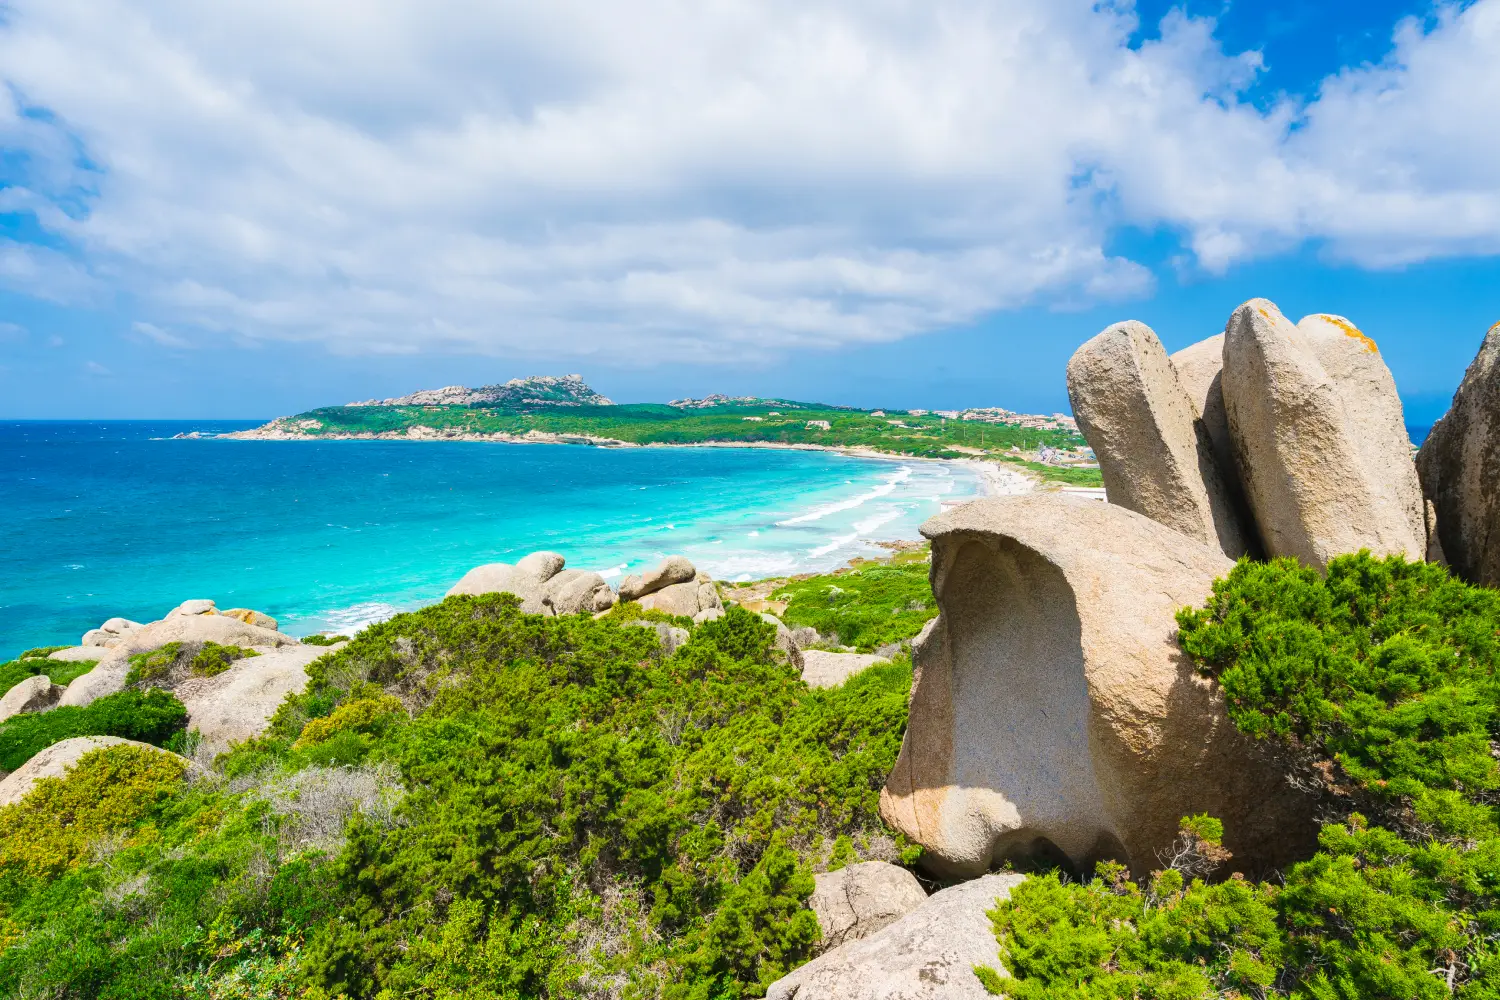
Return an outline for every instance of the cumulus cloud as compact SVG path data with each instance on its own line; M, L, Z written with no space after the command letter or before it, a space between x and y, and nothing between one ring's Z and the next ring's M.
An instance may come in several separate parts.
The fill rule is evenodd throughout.
M0 281L30 266L56 297L85 294L88 284L130 292L151 311L153 329L198 327L248 338L319 341L340 352L462 351L591 355L619 363L677 360L733 362L808 347L889 340L1033 302L1076 303L1148 293L1152 272L1105 249L1119 225L1175 227L1200 266L1215 270L1314 238L1360 263L1383 264L1442 254L1496 252L1500 198L1493 136L1476 131L1496 100L1499 0L1445 10L1434 25L1403 24L1391 60L1329 79L1315 102L1261 110L1239 99L1261 68L1258 54L1222 52L1209 21L1171 14L1155 40L1132 49L1130 5L1074 0L768 0L755 4L636 0L632 3L278 0L10 0L1 31L0 143L24 153L0 211L33 214L57 246L0 245Z

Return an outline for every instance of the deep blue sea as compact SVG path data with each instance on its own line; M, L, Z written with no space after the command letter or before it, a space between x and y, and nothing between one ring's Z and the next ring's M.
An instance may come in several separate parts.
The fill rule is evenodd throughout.
M761 449L685 448L610 449L563 445L408 442L271 442L172 438L187 431L214 433L254 426L253 422L13 422L0 425L0 658L30 646L70 642L111 616L153 621L187 598L212 597L220 607L246 606L272 614L293 634L354 627L437 600L468 568L546 548L561 552L571 566L600 571L612 579L671 553L683 553L720 579L744 579L835 567L855 556L877 551L872 541L917 537L917 525L939 510L939 499L976 494L978 480L960 464L857 459L825 453Z

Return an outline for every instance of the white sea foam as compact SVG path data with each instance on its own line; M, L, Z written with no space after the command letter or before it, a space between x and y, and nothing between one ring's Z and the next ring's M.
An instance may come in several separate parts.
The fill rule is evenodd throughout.
M867 535L884 525L900 518L904 512L900 509L888 510L857 522L853 526L858 534Z
M807 513L778 522L778 526L788 526L815 521L840 512L857 508L868 502L893 493L899 484L911 477L912 469L903 466L900 470L888 478L880 485L863 494L841 501L821 506Z
M808 554L811 558L817 558L828 555L858 539L860 533L856 532L847 535L834 537L826 544L817 548L810 550Z
M313 617L327 624L328 628L343 634L352 634L372 625L386 620L401 612L401 609L391 604L382 602L365 602L347 608L331 610Z

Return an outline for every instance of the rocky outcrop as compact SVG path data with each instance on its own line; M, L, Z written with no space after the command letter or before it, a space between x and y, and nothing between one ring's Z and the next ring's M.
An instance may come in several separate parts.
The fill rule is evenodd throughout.
M48 659L63 662L77 662L98 661L106 655L106 651L98 647L78 646L58 650L48 654Z
M1500 587L1500 323L1489 330L1474 361L1469 366L1447 414L1432 428L1417 457L1422 486L1435 508L1437 533L1442 553L1453 570L1467 581L1489 587Z
M1421 550L1413 558L1424 557L1426 529L1423 494L1412 454L1412 446L1395 380L1380 354L1376 343L1345 317L1329 314L1313 314L1300 320L1296 329L1306 337L1313 353L1338 390L1353 437L1359 460L1371 482L1381 485L1386 504L1393 504L1411 537L1419 541Z
M669 586L685 583L697 579L697 569L684 555L671 555L655 567L638 576L632 575L625 577L620 584L619 592L621 601L638 600L642 597L659 591Z
M1413 560L1425 557L1426 537L1420 514L1413 523L1405 466L1411 463L1401 452L1406 433L1387 426L1391 401L1377 398L1385 391L1369 373L1373 367L1386 368L1375 352L1355 360L1346 346L1331 344L1323 331L1315 338L1290 323L1271 302L1258 298L1240 306L1229 321L1224 342L1223 394L1237 465L1267 555L1295 557L1321 569L1335 556L1368 547L1375 555L1402 554ZM1320 350L1341 373L1335 380L1319 358ZM1356 421L1372 414L1383 415L1367 425Z
M124 634L113 646L97 650L102 654L97 667L71 682L58 702L58 706L83 706L124 689L131 655L158 649L171 642L213 642L220 645L250 648L262 653L285 648L310 648L316 650L324 647L304 647L297 638L233 618L211 613L171 614L162 620L141 626Z
M223 616L233 618L249 624L268 629L273 631L278 630L278 623L275 618L255 610L243 608L236 608L217 612Z
M615 595L603 578L598 573L576 570L562 570L542 585L542 603L549 613L560 616L576 614L580 612L592 613L606 610L614 604Z
M515 564L495 563L482 565L469 571L448 591L446 596L497 593L512 593L521 600L521 612L529 614L545 614L549 608L544 602L544 585L561 572L565 564L563 557L553 552L539 552L528 555Z
M1247 536L1214 455L1213 443L1174 367L1153 330L1137 321L1114 324L1081 346L1067 365L1067 388L1080 429L1097 456L1109 502L1133 510L1235 558L1248 551Z
M973 969L979 965L1001 970L997 942L987 912L1024 879L1018 874L992 874L935 893L910 912L869 936L826 952L769 987L766 1000L988 1000L988 995Z
M345 643L339 643L327 647L295 645L236 661L224 672L211 677L186 679L172 691L188 711L187 729L201 732L203 746L210 754L227 750L231 743L243 742L264 732L270 719L288 694L302 692L307 682L306 666L321 656L338 651Z
M636 600L642 608L695 619L703 612L723 609L722 601L712 580L706 573L700 573L684 556L670 556L660 564L640 577L632 576L626 577L621 584L618 598L622 601Z
M116 737L104 736L70 737L39 752L23 765L0 782L0 807L11 805L21 800L41 778L64 777L65 772L86 754L94 750L117 745L130 745L170 756L188 763L184 758L148 744Z
M811 688L831 688L841 684L850 677L877 663L889 663L889 658L871 654L837 652L809 649L801 649L802 662L801 679ZM795 643L797 637L794 632L792 638Z
M818 919L822 934L819 950L826 951L870 936L927 901L927 895L914 875L904 868L886 862L870 861L815 875L815 890L808 902Z
M774 647L785 655L787 659L799 672L803 670L805 663L803 654L800 647L795 640L790 629L777 617L767 612L763 612L759 616L767 623L775 626L776 630L774 641Z
M941 613L918 640L909 721L898 759L881 797L881 812L888 822L925 848L923 864L945 875L978 876L1004 857L1062 855L1081 868L1100 857L1115 857L1142 874L1157 864L1155 853L1173 842L1181 816L1205 812L1224 820L1229 848L1246 865L1282 863L1312 844L1309 807L1226 719L1217 686L1199 676L1175 642L1177 608L1203 603L1214 580L1232 567L1222 553L1122 507L1061 497L1033 496L978 500L924 523L922 531L933 543L932 580Z
M66 689L52 683L50 678L43 673L26 678L14 685L0 699L0 722L19 714L45 711L55 706Z

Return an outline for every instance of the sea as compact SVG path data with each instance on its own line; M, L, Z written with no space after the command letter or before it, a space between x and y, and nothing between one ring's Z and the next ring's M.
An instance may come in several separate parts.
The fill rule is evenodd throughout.
M833 569L856 557L884 552L876 542L919 538L918 526L949 500L978 495L980 478L964 464L850 457L833 453L749 448L607 448L572 445L378 441L292 442L223 440L214 435L255 426L256 422L27 422L0 423L0 660L31 646L70 643L111 616L153 621L187 598L211 598L220 608L249 607L270 614L292 635L331 630L346 632L437 600L470 568L546 549L562 553L570 567L594 570L613 581L673 553L685 554L701 569L730 581Z

